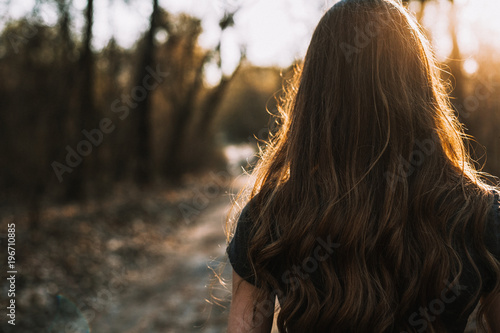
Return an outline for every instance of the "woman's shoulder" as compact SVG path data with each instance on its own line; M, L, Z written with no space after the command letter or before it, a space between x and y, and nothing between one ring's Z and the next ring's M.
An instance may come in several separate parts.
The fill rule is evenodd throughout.
M252 213L255 208L254 200L250 200L242 209L237 219L235 231L232 238L227 247L226 251L230 262L234 270L244 279L253 284L255 284L253 271L248 256L248 247L253 225Z
M237 229L240 228L249 230L252 227L255 215L256 209L256 207L255 198L252 198L245 204L244 205L240 212L236 221L236 225Z

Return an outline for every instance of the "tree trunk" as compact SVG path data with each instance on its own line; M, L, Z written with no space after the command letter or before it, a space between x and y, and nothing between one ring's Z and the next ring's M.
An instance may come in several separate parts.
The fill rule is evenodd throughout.
M79 70L78 77L81 81L80 92L80 99L79 103L77 133L74 133L74 137L78 139L74 141L75 145L78 141L83 139L81 132L84 129L88 129L94 119L93 88L94 75L93 74L93 68L94 60L91 48L93 20L93 10L94 4L93 0L88 0L85 14L86 22L83 43L83 49L79 61ZM73 169L73 171L68 179L68 185L66 189L66 198L69 200L79 200L84 198L85 164L85 157L82 157L81 163Z
M137 164L135 174L135 180L140 185L145 185L151 182L151 131L150 127L151 115L151 91L146 91L146 96L137 102L136 110L137 118L137 149L136 153L137 159ZM145 37L144 44L144 52L142 58L141 64L136 81L136 87L143 87L143 78L148 75L147 68L154 69L154 35L156 30L158 17L158 0L153 0L153 8L150 19L150 27Z
M208 52L201 61L196 71L195 78L186 95L178 104L174 106L173 131L167 149L165 164L165 176L171 180L177 180L181 172L180 162L182 158L181 153L185 143L185 138L189 125L194 113L196 98L203 82L203 68L210 55Z

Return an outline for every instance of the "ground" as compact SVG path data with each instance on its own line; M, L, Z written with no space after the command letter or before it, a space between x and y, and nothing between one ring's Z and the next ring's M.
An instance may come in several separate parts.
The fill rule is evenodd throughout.
M130 333L149 332L224 332L229 309L213 304L212 293L224 298L223 305L227 307L227 293L222 285L214 280L216 276L210 268L216 271L225 261L225 239L223 227L230 202L226 196L214 200L199 219L190 225L184 225L166 239L160 246L165 260L163 264L147 268L146 278L139 277L132 288L120 295L119 306L99 314L92 325L96 332L126 332Z
M224 229L226 217L235 195L247 178L241 177L234 182L227 173L213 174L194 179L181 188L167 190L161 187L142 191L128 185L105 200L90 200L83 204L48 205L41 211L42 223L36 230L30 225L27 213L5 208L0 209L1 224L16 223L17 290L16 295L16 326L9 325L2 319L0 332L118 332L122 333L145 332L224 332L227 320L230 280L227 288L217 280L217 276L227 280L229 267L224 271L226 240ZM7 285L2 271L2 304L6 304ZM6 318L3 305L0 315ZM5 235L0 235L0 241L4 243Z

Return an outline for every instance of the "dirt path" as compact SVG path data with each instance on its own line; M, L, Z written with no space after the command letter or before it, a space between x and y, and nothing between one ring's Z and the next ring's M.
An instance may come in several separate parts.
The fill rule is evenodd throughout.
M92 332L118 332L122 333L167 332L224 332L227 320L228 309L207 302L212 292L226 300L221 302L227 306L229 293L219 284L215 282L215 289L210 288L214 275L210 268L219 269L219 263L226 260L225 253L226 242L223 230L226 215L230 207L231 195L225 194L211 200L207 208L203 210L196 221L184 225L158 245L164 258L164 263L145 268L136 278L129 278L131 288L127 288L113 299L110 306L98 314L91 324ZM241 178L233 187L233 193L243 185ZM229 265L222 274L225 278L229 277Z

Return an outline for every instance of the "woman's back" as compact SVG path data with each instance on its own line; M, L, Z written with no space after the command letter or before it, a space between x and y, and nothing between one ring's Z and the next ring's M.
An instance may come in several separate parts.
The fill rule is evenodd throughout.
M419 332L426 331L431 324L438 318L443 322L447 332L463 332L465 328L470 315L478 303L480 297L490 292L495 287L496 279L494 274L485 264L480 262L476 263L479 273L483 280L481 287L474 273L474 268L467 259L465 254L461 250L460 257L463 264L461 277L456 284L451 285L454 277L450 277L444 281L444 287L436 297L429 299L420 305L415 304L409 305L407 313L402 320ZM301 280L309 279L316 288L326 295L325 286L319 273L319 264L338 255L337 250L343 245L332 241L331 237L325 235L316 239L317 245L312 250L310 255L301 262L288 266L284 256L278 257L273 261L271 271L280 288L271 291L276 294L280 303L286 300L287 294L290 289L299 289ZM247 255L249 239L251 238L255 216L258 215L253 200L242 210L233 239L228 248L229 258L235 272L250 283L255 285L255 276L253 272ZM496 195L488 216L485 228L485 247L500 260L500 197ZM349 324L352 329L338 330L344 332L359 332L358 328L353 323ZM415 267L414 275L419 276L418 267ZM477 258L477 253L472 252L472 257ZM476 290L480 290L480 295L474 295ZM309 331L317 332L321 330L313 329ZM381 252L381 261L385 252ZM426 250L422 249L423 257ZM392 330L397 333L402 330Z
M230 259L235 270L257 286L254 305L273 303L275 294L279 300L278 326L282 332L341 332L444 331L451 324L462 327L477 301L487 291L498 292L498 261L489 253L497 250L496 238L484 240L486 227L495 238L498 234L498 221L488 217L496 207L493 203L493 187L486 185L472 165L464 147L462 129L449 103L429 46L416 24L401 6L390 0L343 0L324 15L314 33L305 60L281 105L280 128L271 141L253 174L256 180L251 196L251 204L243 212L239 229L229 248ZM329 252L320 244L330 244Z

